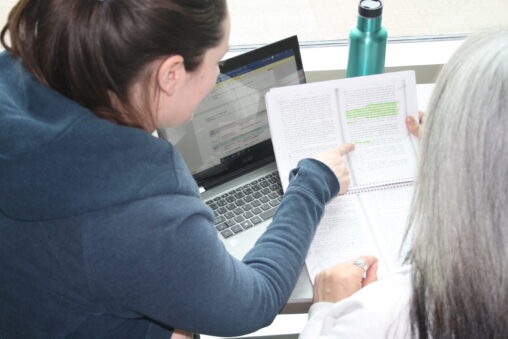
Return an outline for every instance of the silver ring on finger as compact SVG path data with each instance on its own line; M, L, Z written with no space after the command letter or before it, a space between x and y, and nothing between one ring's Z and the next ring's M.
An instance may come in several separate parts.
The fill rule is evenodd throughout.
M363 276L364 280L366 278L366 274L368 269L368 265L362 260L360 259L356 259L355 261L354 259L353 265L355 265L362 269L364 272Z

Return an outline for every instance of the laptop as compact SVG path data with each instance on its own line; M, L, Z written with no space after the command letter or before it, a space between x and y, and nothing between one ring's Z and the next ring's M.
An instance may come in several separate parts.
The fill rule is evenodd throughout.
M252 248L259 237L266 229L282 198L282 191L276 166L274 153L270 137L265 101L265 95L270 88L305 83L305 78L297 36L293 36L239 55L221 62L219 75L215 87L197 108L191 121L181 126L157 130L158 136L172 143L182 154L200 189L202 200L214 210L216 229L227 250L239 260Z

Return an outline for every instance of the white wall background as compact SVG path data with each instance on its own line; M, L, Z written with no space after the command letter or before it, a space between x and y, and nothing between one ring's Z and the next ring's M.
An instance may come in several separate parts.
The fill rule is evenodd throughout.
M348 32L356 24L357 0L228 0L232 23L231 46L268 43L297 33L300 41L318 41L347 39ZM508 0L384 0L383 23L391 37L397 37L460 34L496 28L508 27ZM0 23L2 27L10 10L17 0L0 0Z
M8 13L9 13L11 9L17 2L17 0L1 0L0 3L0 26L2 29L7 20ZM0 44L0 51L4 49L3 48Z
M347 39L349 30L356 25L358 0L228 0L232 24L231 45L254 44L267 43L290 35L297 34L300 41L313 41L340 40ZM508 0L383 0L383 24L387 30L390 38L399 37L441 35L455 35L504 27L508 29Z

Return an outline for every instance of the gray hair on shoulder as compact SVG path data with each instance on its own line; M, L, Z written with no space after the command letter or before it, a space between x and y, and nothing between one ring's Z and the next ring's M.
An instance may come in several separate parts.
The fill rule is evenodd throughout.
M443 68L436 83L427 114L424 118L418 172L409 223L412 247L407 259L412 265L413 297L411 303L411 315L413 334L421 338L508 338L507 306L508 302L508 30L474 34L467 39Z

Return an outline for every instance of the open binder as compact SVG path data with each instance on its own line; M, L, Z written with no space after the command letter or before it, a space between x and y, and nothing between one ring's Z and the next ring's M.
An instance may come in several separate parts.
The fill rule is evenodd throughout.
M347 155L352 184L346 194L336 197L327 205L306 260L306 265L312 282L318 272L337 263L355 258L361 255L373 255L379 258L378 277L400 268L409 244L403 244L402 240L406 230L408 214L412 198L413 182L416 171L418 140L408 132L404 119L409 115L417 117L416 83L414 71L404 71L291 86L271 89L266 96L267 109L272 140L283 189L287 188L289 171L294 168L299 160L346 142L355 143L355 150Z

